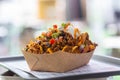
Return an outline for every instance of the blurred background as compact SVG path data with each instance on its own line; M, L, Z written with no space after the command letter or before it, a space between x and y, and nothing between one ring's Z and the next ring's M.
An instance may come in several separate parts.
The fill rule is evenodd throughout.
M99 44L94 54L106 55L115 57L119 58L120 56L120 7L120 0L0 0L0 57L5 56L22 55L21 50L28 42L30 40L36 36L40 34L40 32L45 30L50 26L53 24L60 24L63 22L70 22L80 29L82 31L87 31L90 35L91 40Z
M120 58L120 0L0 0L0 57L7 56L11 56L22 55L21 50L28 42L30 40L41 33L41 31L45 30L53 24L60 24L63 22L71 22L74 26L78 27L81 31L87 31L90 35L90 39L95 42L99 44L95 52L95 54L112 56L115 57ZM120 78L119 76L118 79L115 80L119 80Z

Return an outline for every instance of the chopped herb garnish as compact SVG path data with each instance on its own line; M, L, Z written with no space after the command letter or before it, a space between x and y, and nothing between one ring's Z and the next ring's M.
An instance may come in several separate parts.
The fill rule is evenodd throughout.
M57 38L59 35L59 33L53 33L52 36L52 38Z
M66 25L67 24L63 23L60 25L64 28Z

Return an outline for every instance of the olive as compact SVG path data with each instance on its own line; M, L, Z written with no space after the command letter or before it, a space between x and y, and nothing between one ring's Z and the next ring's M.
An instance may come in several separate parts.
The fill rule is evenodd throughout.
M65 32L63 31L61 31L60 36L65 36Z
M46 44L47 47L50 47L51 46L48 41Z

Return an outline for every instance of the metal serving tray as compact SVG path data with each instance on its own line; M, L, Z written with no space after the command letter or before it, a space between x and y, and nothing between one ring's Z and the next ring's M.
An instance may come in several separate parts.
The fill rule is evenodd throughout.
M23 70L20 68L18 68L14 65L19 65L21 68L21 64L23 66L21 63L22 62L26 62L23 56L9 57L0 58L0 65L6 68L15 73L19 76L25 79L38 79L38 78L42 80L57 80L55 79L60 80L60 79L63 80L69 79L67 80L81 79L96 78L105 77L117 75L120 75L120 59L115 58L111 57L98 55L94 55L90 61L89 64L78 69L75 69L75 70L63 73L46 72L42 72L32 71ZM27 65L23 65L25 66Z

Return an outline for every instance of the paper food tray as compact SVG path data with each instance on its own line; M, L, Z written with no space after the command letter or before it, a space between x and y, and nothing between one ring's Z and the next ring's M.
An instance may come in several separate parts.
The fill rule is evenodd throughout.
M50 54L45 54L47 53L43 54L40 54L28 53L24 51L23 52L24 56L31 70L41 71L45 71L60 72L64 72L72 70L78 68L87 64L92 56L93 52L94 51L92 51L88 53L78 53L80 54L75 53L71 53L60 51L58 51L54 53Z

